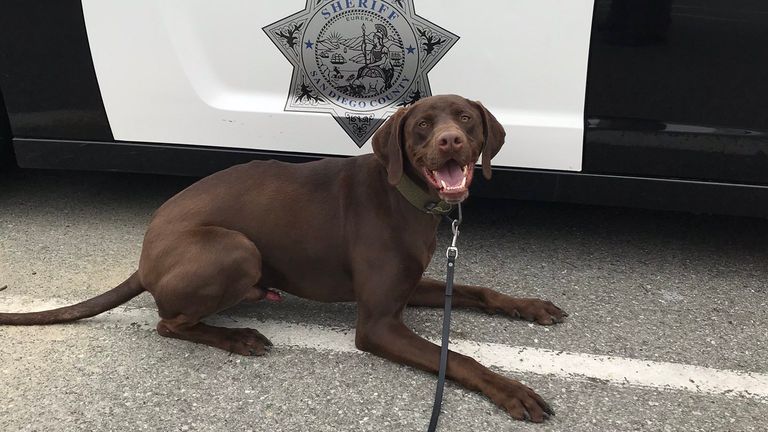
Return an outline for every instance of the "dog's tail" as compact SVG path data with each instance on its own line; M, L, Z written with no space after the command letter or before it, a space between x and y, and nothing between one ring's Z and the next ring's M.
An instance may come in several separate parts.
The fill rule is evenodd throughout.
M138 272L135 272L126 280L114 288L102 294L74 305L59 308L45 311L25 313L0 313L0 324L9 325L44 325L69 322L94 316L116 307L139 295L145 290L139 281Z

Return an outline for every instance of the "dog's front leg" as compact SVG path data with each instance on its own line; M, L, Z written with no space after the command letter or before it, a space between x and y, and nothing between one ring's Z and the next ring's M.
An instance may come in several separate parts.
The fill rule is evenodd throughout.
M489 313L502 313L515 318L521 318L529 321L533 321L543 325L549 325L562 322L568 314L549 301L533 298L516 298L484 287L469 285L455 284L453 291L453 306L458 307L470 307L482 309ZM444 303L445 282L427 278L422 278L408 301L409 305L417 306L442 307Z
M449 351L446 374L448 378L472 390L481 392L516 419L521 420L527 419L536 422L542 422L546 416L553 413L547 403L531 389L519 382L494 373L470 357ZM398 319L389 318L370 321L358 321L356 337L356 345L360 349L402 364L409 365L436 374L439 366L440 347L418 336L409 329Z
M388 359L433 373L437 373L439 366L440 347L413 333L401 320L401 314L410 295L409 290L391 289L379 279L358 292L358 316L356 330L356 346L360 349ZM543 399L532 390L519 382L494 373L470 357L449 351L446 376L469 389L482 392L516 419L528 419L534 422L541 422L552 411Z

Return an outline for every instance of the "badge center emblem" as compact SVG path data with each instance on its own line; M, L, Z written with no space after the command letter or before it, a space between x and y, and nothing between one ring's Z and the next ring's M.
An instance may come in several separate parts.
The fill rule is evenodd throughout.
M416 45L416 37L405 19L398 13L383 14L367 9L353 8L341 10L332 15L334 8L318 10L309 22L305 34L317 36L311 48L302 49L302 64L316 90L332 103L342 108L363 111L374 111L400 98L410 87L418 71L418 53L414 49L409 55L404 47Z

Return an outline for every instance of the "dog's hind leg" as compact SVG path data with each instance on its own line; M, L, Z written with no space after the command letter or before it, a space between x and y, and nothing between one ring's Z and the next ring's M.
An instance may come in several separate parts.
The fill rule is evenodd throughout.
M211 346L242 355L264 355L272 344L267 338L254 329L217 327L200 322L205 318L244 301L255 301L263 298L269 293L256 285L261 277L261 255L257 247L241 233L216 227L203 227L178 232L172 235L164 232L163 237L152 241L142 257L140 268L145 265L149 288L156 301L161 319L157 326L158 333L163 336L186 340Z
M196 322L183 314L171 319L162 319L157 326L158 333L163 336L187 340L215 347L238 354L249 356L257 356L264 355L272 344L267 338L255 329L245 328L231 328L211 326L201 322Z

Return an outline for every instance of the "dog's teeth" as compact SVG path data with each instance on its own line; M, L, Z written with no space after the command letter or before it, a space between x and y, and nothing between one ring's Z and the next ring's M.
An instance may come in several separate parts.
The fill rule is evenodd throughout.
M444 180L441 180L441 185L444 189L448 189L448 187Z
M465 176L462 181L461 186L462 188L466 187L467 178Z

